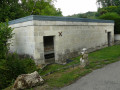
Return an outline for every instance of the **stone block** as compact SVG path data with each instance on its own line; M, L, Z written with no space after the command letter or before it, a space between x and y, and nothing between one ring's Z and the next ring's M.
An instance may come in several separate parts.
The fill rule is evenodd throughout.
M23 74L18 76L13 86L13 89L11 90L21 90L29 88L43 84L44 81L37 71L34 72L30 74Z

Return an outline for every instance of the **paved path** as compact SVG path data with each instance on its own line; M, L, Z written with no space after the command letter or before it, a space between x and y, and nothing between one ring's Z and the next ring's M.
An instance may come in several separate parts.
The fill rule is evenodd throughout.
M96 70L89 74L83 77L74 83L61 89L62 90L120 90L120 61L112 64L110 64L101 69Z

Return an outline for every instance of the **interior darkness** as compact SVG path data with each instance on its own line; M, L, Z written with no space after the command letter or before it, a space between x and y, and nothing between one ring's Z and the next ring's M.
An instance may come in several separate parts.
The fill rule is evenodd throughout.
M50 51L54 50L54 47L53 36L45 36L44 39L44 47L45 53L46 51Z
M50 53L52 54L47 54L45 55L45 59L55 58L54 57L54 53Z
M52 36L44 36L44 50L45 56L44 54L45 59L55 58L54 57L54 37Z
M110 46L110 42L111 36L111 32L106 33L109 35L107 35L108 37L108 46Z

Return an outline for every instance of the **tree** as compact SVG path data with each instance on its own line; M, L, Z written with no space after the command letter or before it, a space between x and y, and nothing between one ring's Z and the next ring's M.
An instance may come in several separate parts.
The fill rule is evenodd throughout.
M70 17L83 18L95 19L96 17L96 12L88 12L84 13L76 14L69 16Z
M98 17L106 13L112 13L112 12L116 13L120 15L120 6L108 6L110 7L99 8L97 13L96 16L98 16Z
M115 6L120 6L120 0L97 0L98 7L102 7Z
M115 27L114 25L115 29L114 33L116 34L120 34L120 16L116 13L112 13L114 12L110 13L107 13L100 16L99 19L110 20L114 20L115 22Z
M53 3L52 2L54 1L50 0L46 0L48 1L43 0L39 0L35 1L36 0L32 0L26 1L28 0L22 0L22 1L21 5L23 9L24 9L27 14L32 15L45 15L58 16L62 16L62 13L60 9L57 9L55 8Z
M18 1L20 0L0 0L0 22L5 22L6 19L11 20L16 19L27 16L32 15L41 15L56 16L62 16L62 13L60 9L57 9L54 7L53 0L21 0L21 2Z
M18 4L18 0L0 0L0 22L5 22L6 19L11 20L15 19L26 16L20 5Z

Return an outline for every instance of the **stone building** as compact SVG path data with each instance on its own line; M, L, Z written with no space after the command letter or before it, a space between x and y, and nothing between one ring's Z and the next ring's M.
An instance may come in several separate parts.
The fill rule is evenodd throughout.
M74 57L80 55L81 49L83 48L87 48L89 52L94 51L98 49L112 45L113 45L114 41L114 21L108 20L97 20L78 18L61 17L45 16L32 15L26 17L14 20L9 22L10 26L10 27L14 28L14 32L15 34L13 40L13 47L11 44L10 49L13 52L17 52L18 54L23 55L25 54L30 56L33 57L37 65L38 64L43 64L51 62L59 63L63 63L67 60L66 59Z

